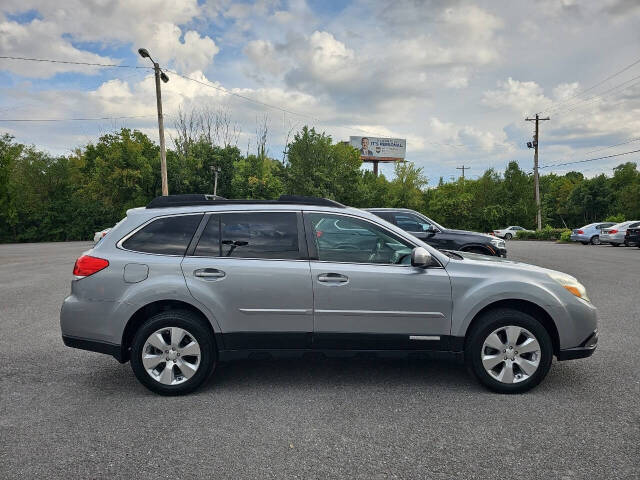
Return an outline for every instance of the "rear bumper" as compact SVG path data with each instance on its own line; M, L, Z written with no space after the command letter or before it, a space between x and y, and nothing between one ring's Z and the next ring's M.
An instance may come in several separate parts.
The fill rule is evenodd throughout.
M117 359L120 363L124 363L125 361L122 351L121 345L114 344L107 342L85 339L66 335L62 335L62 339L64 344L69 347L106 354L110 355Z
M571 241L578 242L588 242L590 241L590 237L586 236L588 235L580 234L571 234L570 239Z
M580 346L568 349L560 350L556 356L559 361L578 359L590 357L595 352L598 341L598 332L597 328Z

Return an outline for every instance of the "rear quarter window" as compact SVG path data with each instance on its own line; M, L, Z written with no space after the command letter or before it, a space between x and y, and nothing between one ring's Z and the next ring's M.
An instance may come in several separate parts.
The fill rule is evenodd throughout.
M146 253L170 255L184 255L189 244L203 216L202 214L192 214L157 218L132 235L121 244L122 248L138 252Z

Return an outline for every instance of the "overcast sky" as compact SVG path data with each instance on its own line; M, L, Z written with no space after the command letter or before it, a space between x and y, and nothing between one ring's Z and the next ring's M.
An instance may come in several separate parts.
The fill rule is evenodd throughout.
M517 160L523 169L531 169L533 154L526 146L534 127L523 119L539 111L552 117L541 125L541 165L549 165L640 149L640 141L606 149L602 148L640 138L640 62L604 83L600 82L640 59L640 0L436 1L361 1L307 0L242 2L223 0L3 0L0 4L0 55L147 67L135 51L144 46L165 67L201 81L286 110L290 113L250 102L170 73L170 81L162 87L168 128L179 108L226 108L243 129L238 144L242 151L255 151L256 118L269 117L269 155L281 159L287 132L309 123L339 141L352 135L389 136L407 139L407 159L423 167L432 184L459 174L456 166L471 166L468 176L480 175L488 166L502 170L509 160ZM58 154L95 140L101 134L122 126L138 128L157 141L153 76L146 69L106 68L0 59L0 119L55 119L136 116L144 118L40 123L0 122L0 132ZM594 175L625 161L640 161L640 152L612 159L544 170L562 173L571 169ZM382 173L391 173L391 166L383 166Z

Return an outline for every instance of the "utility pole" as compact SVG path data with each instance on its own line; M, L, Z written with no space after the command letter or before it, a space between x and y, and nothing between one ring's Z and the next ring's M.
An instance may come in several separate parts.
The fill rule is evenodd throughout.
M471 168L463 165L464 166L458 167L455 168L462 171L462 176L461 176L464 183L465 177L465 170L467 170Z
M530 148L534 148L534 182L536 210L536 222L538 231L542 228L541 209L540 193L539 186L539 163L538 159L539 139L539 121L546 121L551 119L548 117L541 119L537 113L534 118L526 118L525 121L535 121L535 125L534 140Z
M153 64L154 68L157 103L157 109L161 160L161 168L162 196L168 196L168 188L167 171L165 141L161 97L161 86L160 79L166 84L169 80L168 76L165 73L161 71L159 64L152 59L148 51L148 50L141 48L137 52L144 58L149 58Z
M220 167L217 167L211 166L211 169L214 174L214 197L217 196L217 190L218 180L218 176L221 170Z

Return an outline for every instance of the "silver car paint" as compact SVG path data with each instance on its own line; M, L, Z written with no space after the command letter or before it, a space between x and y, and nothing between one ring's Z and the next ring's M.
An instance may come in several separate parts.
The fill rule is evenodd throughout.
M109 267L87 278L72 281L71 295L65 299L61 312L62 334L120 345L126 324L138 309L154 301L173 300L185 302L199 309L208 319L214 331L223 333L243 328L258 328L264 316L243 312L225 316L229 308L295 310L289 313L280 312L271 316L279 328L308 328L313 317L307 311L315 308L318 328L349 330L367 329L363 333L400 332L408 334L445 334L463 336L475 315L488 304L501 299L519 299L533 302L545 309L553 319L560 337L560 349L575 347L596 328L596 312L592 305L575 297L548 276L546 269L483 255L464 254L463 260L452 259L397 227L372 214L358 209L296 206L297 209L355 215L384 227L414 245L425 247L442 266L424 271L415 267L341 264L340 268L364 287L361 297L350 304L348 295L337 293L341 287L332 287L331 294L323 294L318 286L304 279L305 268L314 279L320 273L337 269L334 263L330 268L323 262L298 261L294 273L300 281L300 290L290 292L291 281L268 274L275 261L236 259L224 264L225 273L240 264L246 281L243 288L227 290L225 297L209 298L205 286L184 278L182 265L189 271L198 259L126 251L116 246L120 240L144 223L158 216L203 212L228 211L228 207L221 206L179 207L160 209L133 209L89 254L109 260ZM148 279L135 283L125 283L124 267L132 263L148 266ZM366 315L347 315L343 317L326 310L367 310L379 312L431 312L419 321L416 315L378 313L368 320ZM309 295L303 292L305 283L318 294L316 305L309 307ZM253 205L234 205L234 210L256 210ZM269 205L268 209L291 211L291 206ZM450 281L451 296L447 298L446 289ZM401 293L405 290L413 292L413 297ZM289 299L292 293L301 298ZM420 293L423 285L427 293ZM274 287L265 287L265 281Z
M602 229L612 227L614 224L610 222L600 222L586 225L577 229L572 230L570 237L571 241L582 242L590 242L594 236L598 236L601 241ZM581 229L584 232L581 234L576 232Z
M608 243L623 244L626 233L627 228L633 225L633 226L640 225L640 221L636 220L632 220L619 223L603 230L603 232L600 236L600 241L604 243ZM607 232L615 228L617 231L614 235Z

